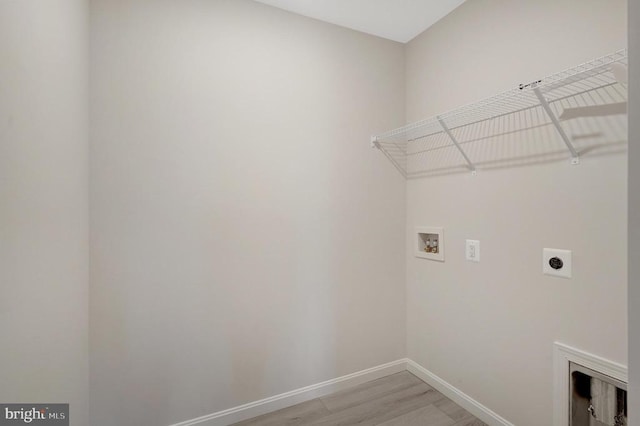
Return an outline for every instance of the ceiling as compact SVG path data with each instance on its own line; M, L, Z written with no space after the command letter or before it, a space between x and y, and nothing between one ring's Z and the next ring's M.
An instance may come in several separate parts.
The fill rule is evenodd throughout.
M466 0L254 0L262 3L302 15L395 41L406 43L438 21Z

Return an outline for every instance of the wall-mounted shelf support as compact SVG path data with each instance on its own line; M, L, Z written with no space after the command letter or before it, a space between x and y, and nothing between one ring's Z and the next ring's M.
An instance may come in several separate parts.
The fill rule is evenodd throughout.
M533 91L539 100L542 107L546 113L549 117L557 131L566 145L572 156L571 164L576 165L580 164L579 155L572 144L569 138L562 127L558 119L555 114L550 107L548 102L544 96L541 92L539 87L537 85L533 87Z
M474 165L464 151L460 145L455 137L442 119L442 118L438 117L438 121L443 130L448 136L451 140L455 146L464 158L467 164L473 175L477 174L476 173L476 169Z
M375 136L372 136L371 139L371 148L378 148L379 150L380 146L378 140L379 139Z
M391 155L382 147L380 142L377 136L371 136L370 143L371 148L375 148L379 150L386 156L402 175L406 179L407 177L405 169L399 164L395 158Z

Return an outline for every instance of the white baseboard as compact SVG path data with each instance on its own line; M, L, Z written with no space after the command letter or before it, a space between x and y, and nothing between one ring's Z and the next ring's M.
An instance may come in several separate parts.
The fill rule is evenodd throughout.
M443 394L479 419L491 426L514 426L514 425L450 384L412 360L405 358L330 380L225 410L171 425L172 426L225 426L317 398L376 379L407 370Z
M514 426L514 425L496 413L464 393L425 368L411 360L407 360L407 370L440 392L482 421L491 426Z
M310 400L353 386L406 370L408 359L401 359L395 361L316 384L257 401L171 425L172 426L225 426Z

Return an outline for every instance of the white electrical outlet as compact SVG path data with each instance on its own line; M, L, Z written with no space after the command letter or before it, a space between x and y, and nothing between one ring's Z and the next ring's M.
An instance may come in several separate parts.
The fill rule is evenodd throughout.
M572 252L568 250L545 248L543 250L543 274L565 278L572 278Z
M466 260L470 261L479 262L480 260L480 242L477 240L466 240Z

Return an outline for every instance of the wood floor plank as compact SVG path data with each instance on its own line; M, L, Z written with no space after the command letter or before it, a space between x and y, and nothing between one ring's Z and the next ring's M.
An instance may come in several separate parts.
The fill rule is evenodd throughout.
M429 405L429 406L418 409L405 414L380 424L377 426L454 426L455 421L440 410L434 405Z
M334 412L330 415L319 419L309 424L316 426L344 426L356 424L360 426L374 426L399 416L405 413L430 405L444 396L426 384L422 383L392 393L340 411Z
M234 424L233 426L280 426L284 425L291 426L305 425L317 419L327 416L331 413L319 399L315 399L289 407L248 420Z
M460 421L458 421L452 426L488 426L483 422L476 418L470 415L471 416Z
M409 372L404 371L375 380L321 398L322 401L331 412L335 412L346 409L389 394L420 384L424 384L421 380Z
M458 421L466 419L474 417L463 408L458 405L448 398L444 398L439 401L437 401L434 405L454 420Z
M335 393L322 398L309 401L271 413L238 423L232 426L368 426L488 426L409 372L401 372Z

